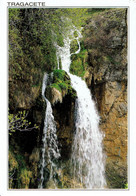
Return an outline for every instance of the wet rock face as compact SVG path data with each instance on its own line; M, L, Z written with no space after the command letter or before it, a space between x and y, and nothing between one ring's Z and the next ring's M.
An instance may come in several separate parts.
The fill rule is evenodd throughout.
M63 102L61 103L59 102L53 106L54 117L56 122L57 128L57 134L59 143L59 147L61 152L61 156L62 160L67 160L70 158L72 143L74 131L74 117L75 103L75 99L70 96L72 95L67 95L63 98Z
M101 130L105 133L104 144L104 150L107 156L106 163L106 171L107 183L109 188L123 188L123 184L127 183L127 135L128 131L127 126L127 24L126 20L127 14L126 9L111 9L109 12L105 11L94 16L88 21L85 32L85 44L88 49L89 55L89 63L90 67L88 69L89 73L86 78L86 81L94 96L97 103L98 110L100 114L101 119L100 124ZM110 177L114 175L114 179Z
M104 146L107 156L107 161L110 160L122 161L126 162L127 150L127 93L126 82L120 82L114 81L116 82L110 82L99 85L95 88L95 93L96 97L97 97L99 110L101 118L101 122L100 126L102 130L105 134L104 142ZM100 94L101 91L101 96Z

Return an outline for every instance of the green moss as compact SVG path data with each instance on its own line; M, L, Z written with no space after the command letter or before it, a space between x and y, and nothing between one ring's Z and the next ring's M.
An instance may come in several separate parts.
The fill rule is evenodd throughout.
M78 49L79 48L78 43L76 39L75 39L71 41L70 48L70 53L75 53Z
M60 83L59 85L61 89L67 90L68 88L68 84L64 83Z
M123 188L128 189L128 183L123 186L125 187Z
M55 83L54 83L50 85L51 88L55 88L61 92L61 87L60 89L59 84Z
M22 169L20 175L20 177L19 177L21 181L23 188L28 189L29 188L29 184L32 177L32 172L27 170L28 169Z
M60 56L59 59L59 69L62 69L62 64Z
M57 35L57 44L61 47L65 46L64 45L63 36L61 35Z
M76 30L74 33L74 37L78 37L78 34Z
M51 84L46 88L55 88L60 91L60 92L65 91L66 94L71 94L72 96L76 96L76 94L72 87L71 88L71 83L70 78L67 73L63 70L59 69L60 70L54 70L53 73L53 80L52 84Z
M29 184L32 177L32 170L31 172L27 165L24 157L19 151L15 151L14 153L14 148L13 150L10 146L9 153L9 188L29 188Z
M66 75L66 72L63 70L60 69L58 70L59 69L53 71L53 80L55 83L59 81L60 80L62 80L63 81Z
M88 61L88 54L87 50L83 49L85 50L83 50L78 54L72 56L71 58L72 62L70 68L70 72L75 75L79 76L83 78L83 77L88 66L87 59Z

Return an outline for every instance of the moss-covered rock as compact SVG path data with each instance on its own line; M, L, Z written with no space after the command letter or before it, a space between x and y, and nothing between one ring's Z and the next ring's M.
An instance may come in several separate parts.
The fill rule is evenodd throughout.
M15 171L18 169L18 163L14 155L11 151L10 149L9 154L9 188L13 188L14 180Z
M15 149L14 148L14 152L10 147L9 154L9 188L24 188L28 189L30 185L31 181L33 177L32 171L31 170L28 166L28 164L25 159L25 155L21 154L20 150L19 152L19 147Z
M63 97L65 97L65 95L70 94L73 96L76 96L76 94L75 90L71 87L71 83L70 78L67 73L63 70L54 70L49 76L49 78L52 77L52 82L47 86L45 94L46 94L46 96L51 103L54 104L58 102L62 103Z
M87 63L88 59L88 53L86 49L82 49L81 47L81 51L77 54L73 54L71 57L71 59L72 63L71 61L70 72L73 74L79 76L83 78L88 66L88 61Z

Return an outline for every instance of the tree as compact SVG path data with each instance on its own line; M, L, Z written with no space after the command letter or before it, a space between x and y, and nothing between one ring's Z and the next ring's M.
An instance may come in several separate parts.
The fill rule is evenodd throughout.
M31 127L31 122L30 122L27 120L28 112L27 113L24 109L24 111L20 111L16 114L12 114L10 113L8 114L9 124L8 131L9 129L9 134L12 135L12 133L16 131L16 130L23 131L30 131L34 129L35 127L37 130L38 126L37 127L35 123L35 125Z

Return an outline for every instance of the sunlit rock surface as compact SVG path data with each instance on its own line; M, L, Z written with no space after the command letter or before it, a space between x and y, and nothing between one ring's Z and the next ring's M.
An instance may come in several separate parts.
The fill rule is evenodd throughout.
M107 155L107 165L106 169L107 181L109 187L114 188L123 188L123 184L127 183L127 143L128 139L127 137L128 133L127 110L127 14L126 9L111 9L111 11L104 11L103 13L99 13L93 16L88 22L85 28L85 32L84 34L86 47L88 48L89 60L90 68L88 68L88 72L91 74L87 74L86 81L94 95L101 118L100 126L102 130L105 134L104 143L104 149ZM114 174L114 178L110 177Z

